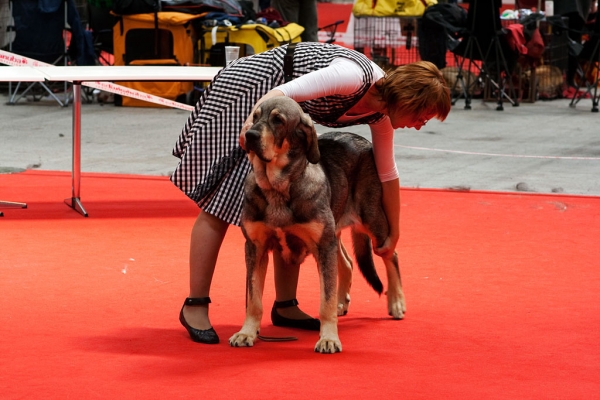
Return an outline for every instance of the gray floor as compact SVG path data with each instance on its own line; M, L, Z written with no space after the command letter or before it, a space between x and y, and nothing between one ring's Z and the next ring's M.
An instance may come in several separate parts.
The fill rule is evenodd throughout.
M402 186L428 188L459 188L475 190L551 192L600 196L600 114L591 112L591 100L585 98L574 108L569 107L569 101L564 99L521 104L518 108L507 104L504 111L496 111L496 104L475 99L472 110L465 110L462 99L455 105L446 121L431 121L421 130L398 130L395 141L396 155ZM183 110L148 108L124 108L95 103L82 105L82 171L158 175L170 175L178 162L171 154L171 150L189 113ZM29 102L22 99L17 105L7 105L7 95L0 95L0 173L28 169L71 171L72 107L61 108L52 101ZM369 137L368 127L360 126L346 129ZM319 133L330 129L318 126Z

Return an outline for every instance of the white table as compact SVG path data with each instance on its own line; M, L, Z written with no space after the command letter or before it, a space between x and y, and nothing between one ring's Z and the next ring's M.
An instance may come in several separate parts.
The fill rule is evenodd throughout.
M80 193L81 169L81 82L88 82L149 81L210 81L220 71L220 67L159 66L60 66L42 67L8 66L0 68L0 81L40 82L45 81L71 81L73 85L73 102L72 133L73 137L72 192L71 198L64 200L70 207L87 217L87 213L81 202Z
M32 67L22 66L24 67L8 67L2 66L0 70L0 82L13 82L17 81L30 82L43 82L46 80L46 76L43 73Z

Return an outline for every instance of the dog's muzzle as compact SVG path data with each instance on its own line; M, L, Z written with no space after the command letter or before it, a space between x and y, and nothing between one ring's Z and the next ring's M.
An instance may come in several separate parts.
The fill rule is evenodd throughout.
M254 152L258 158L265 162L269 162L270 160L265 158L263 152L263 148L261 142L261 136L259 131L250 129L245 134L245 144L244 142L246 153Z
M255 148L260 146L260 134L258 131L250 129L250 130L246 131L245 136L245 146L247 151L250 150L255 150Z

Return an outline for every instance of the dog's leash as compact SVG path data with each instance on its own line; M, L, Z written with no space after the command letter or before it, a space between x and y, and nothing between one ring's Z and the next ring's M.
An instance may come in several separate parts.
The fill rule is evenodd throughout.
M256 337L261 340L267 342L278 342L293 341L298 340L298 338L293 336L283 337L275 337L259 335Z
M281 337L264 336L259 334L257 336L258 340L259 339L266 342L278 342L293 341L298 340L298 338L293 336ZM248 280L246 280L246 289L245 304L247 310L248 304Z

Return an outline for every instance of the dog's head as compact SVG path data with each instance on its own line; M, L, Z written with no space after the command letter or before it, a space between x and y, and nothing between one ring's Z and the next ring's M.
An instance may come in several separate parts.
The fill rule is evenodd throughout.
M283 95L263 101L256 109L253 116L253 126L244 134L244 148L251 158L253 154L265 163L284 157L288 161L305 156L309 162L315 164L319 162L320 156L316 131L310 117L304 113L298 104L293 100Z

